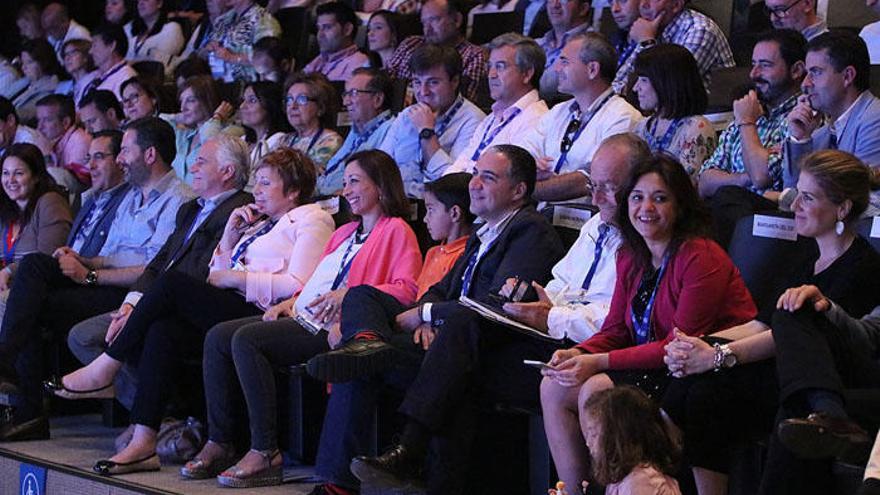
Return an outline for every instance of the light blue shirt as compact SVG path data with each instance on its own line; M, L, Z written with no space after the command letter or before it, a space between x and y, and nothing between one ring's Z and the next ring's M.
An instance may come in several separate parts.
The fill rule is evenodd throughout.
M353 126L342 145L328 161L324 173L317 178L316 190L318 195L331 195L342 189L344 170L344 162L352 154L359 151L379 148L380 144L385 140L386 136L394 121L390 111L385 110L365 124L360 130ZM362 133L370 133L368 137L362 140ZM374 126L381 121L378 127ZM354 146L360 141L359 146Z
M194 195L188 186L178 177L174 171L170 169L146 195L145 200L142 189L133 186L122 200L117 209L110 233L100 253L105 267L114 268L146 265L159 251L175 228L177 211L182 204L192 199Z
M472 136L485 115L476 105L459 95L449 109L437 118L438 124L449 118L449 122L441 134L437 128L439 142L443 153L437 152L428 161L423 161L419 136L420 129L416 129L409 117L409 108L403 110L393 122L380 148L394 158L400 169L406 194L414 198L423 198L424 183L439 179L451 163L449 157L455 158L467 147ZM458 108L452 116L446 114ZM462 104L458 105L459 100Z

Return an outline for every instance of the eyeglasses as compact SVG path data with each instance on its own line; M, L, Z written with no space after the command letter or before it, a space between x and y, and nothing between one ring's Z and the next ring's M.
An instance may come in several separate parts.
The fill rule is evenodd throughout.
M777 8L773 9L765 6L765 10L769 16L774 16L781 19L786 17L791 9L803 0L796 0L787 6Z
M140 93L136 93L126 98L123 98L122 101L123 106L127 106L136 104L138 101L140 97Z
M607 195L614 195L620 189L618 185L609 182L599 183L592 181L592 179L588 179L590 189L594 192L600 192Z
M312 98L304 94L300 94L296 96L287 96L283 99L286 106L292 106L295 104L298 106L302 106L306 105L311 101L318 101L314 98Z
M580 127L581 123L578 118L573 118L570 122L566 129L560 144L560 149L561 153L567 153L571 148L574 142L572 138L577 131Z
M371 90L367 90L352 88L352 89L344 91L342 94L343 97L353 98L360 94L374 94L378 91Z

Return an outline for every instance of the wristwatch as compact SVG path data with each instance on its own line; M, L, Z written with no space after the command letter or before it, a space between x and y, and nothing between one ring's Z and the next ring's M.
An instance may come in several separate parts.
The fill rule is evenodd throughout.
M658 42L654 39L647 39L640 42L639 45L640 48L645 49L655 46Z
M419 133L419 138L422 139L429 139L437 134L433 128L423 128Z
M89 286L93 286L97 285L98 279L97 272L94 270L89 270L86 275L84 281L85 285Z
M738 362L738 358L733 352L727 344L714 344L714 348L715 352L713 362L714 371L718 371L723 368L733 368Z

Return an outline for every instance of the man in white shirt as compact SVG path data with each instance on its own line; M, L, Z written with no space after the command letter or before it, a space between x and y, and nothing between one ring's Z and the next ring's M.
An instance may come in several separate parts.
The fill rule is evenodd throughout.
M80 39L89 40L91 39L88 29L78 23L69 17L69 12L66 6L59 2L52 2L45 7L41 16L41 22L43 29L46 33L48 42L52 45L60 62L63 62L63 58L62 49L65 42L74 39Z
M592 202L600 211L584 224L577 239L564 257L552 269L553 278L544 289L533 283L539 297L538 302L506 303L503 308L514 318L534 328L546 331L553 337L559 339L565 338L579 344L599 331L609 310L616 280L616 253L622 242L620 231L613 223L617 207L615 194L625 183L636 164L650 158L650 150L642 139L631 133L623 133L609 137L602 142L594 157L591 174Z
M517 33L507 33L494 38L489 46L490 50L488 80L490 95L495 102L492 106L492 113L484 118L470 138L469 145L454 158L453 165L445 173L460 172L472 172L474 164L482 153L492 144L512 144L536 126L539 120L548 110L544 101L538 96L537 86L544 68L545 58L544 52L536 42Z
M396 118L379 148L393 157L399 166L406 193L409 197L420 199L423 195L424 183L439 178L449 166L449 156L457 156L467 145L476 128L485 116L483 112L460 94L462 71L462 59L454 48L444 45L423 44L415 50L410 60L413 89L417 103L403 110Z
M36 145L41 151L44 156L50 156L52 152L52 147L48 140L35 129L19 124L18 117L10 100L0 96L0 154L1 156L10 145L17 143L28 143Z
M573 95L573 100L560 103L543 116L535 129L524 137L522 146L533 154L538 164L538 181L533 198L542 201L562 201L580 198L589 194L589 172L592 159L600 143L611 135L631 131L642 118L641 114L621 97L615 95L610 85L616 71L616 54L609 42L601 34L585 33L571 38L564 48L555 66L558 75L560 92Z
M765 0L765 5L773 26L777 29L793 29L800 32L809 41L819 35L828 31L828 27L824 19L817 14L816 0L799 0L795 2L788 0Z
M126 63L125 56L128 50L128 42L123 28L115 25L103 25L95 31L90 53L97 68L98 74L92 81L84 92L84 95L93 89L105 89L113 92L117 99L122 100L121 87L123 83L138 74Z
M880 20L863 27L860 33L860 37L864 40L868 47L871 64L874 65L880 64ZM866 0L866 5L872 9L875 13L880 14L880 0Z
M572 37L591 30L589 21L590 13L590 0L548 0L546 8L551 28L544 36L537 40L538 44L544 49L546 56L545 70L540 81L540 90L542 95L554 95L557 91L557 75L552 67L561 54L563 48Z

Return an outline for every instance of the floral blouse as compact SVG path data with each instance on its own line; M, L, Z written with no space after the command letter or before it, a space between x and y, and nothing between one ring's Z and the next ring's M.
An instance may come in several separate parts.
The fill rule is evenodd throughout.
M326 129L322 129L317 138L311 136L300 138L295 131L287 134L281 140L282 145L298 150L304 153L314 162L318 169L318 175L322 174L328 161L342 145L344 138L333 130Z
M239 16L233 8L218 18L211 36L211 41L215 41L228 50L237 54L244 54L251 58L253 46L258 40L268 36L281 37L281 28L276 19L264 8L254 3L244 12ZM256 81L256 73L250 63L238 64L214 61L223 65L223 78L228 81L237 80Z
M684 117L668 144L662 143L664 136L654 130L654 118L645 119L638 124L634 132L648 142L653 152L664 151L676 158L682 164L689 176L696 180L703 163L712 155L717 145L716 133L710 121L701 115Z

